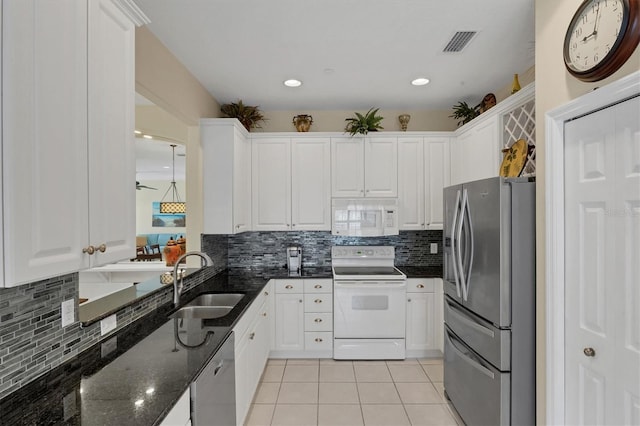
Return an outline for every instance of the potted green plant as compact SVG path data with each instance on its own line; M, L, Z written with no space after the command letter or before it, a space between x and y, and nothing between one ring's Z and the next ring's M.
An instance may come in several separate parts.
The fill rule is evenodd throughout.
M352 136L359 134L365 135L370 131L376 131L384 128L379 124L384 118L376 115L379 109L380 108L373 109L372 107L365 115L355 112L356 117L353 117L345 119L347 123L345 130L347 132Z
M459 126L463 125L480 115L480 112L478 108L480 105L473 107L469 106L466 102L461 101L453 107L453 114L448 116L458 120L457 125Z
M237 118L249 132L253 128L261 128L259 122L263 122L266 121L258 106L251 106L243 104L242 100L239 99L237 103L233 103L223 104L221 107L221 112L226 116L230 118Z

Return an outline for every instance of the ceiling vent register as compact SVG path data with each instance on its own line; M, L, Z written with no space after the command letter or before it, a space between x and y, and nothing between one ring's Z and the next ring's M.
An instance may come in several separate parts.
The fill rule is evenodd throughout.
M477 31L457 31L445 47L443 52L448 53L454 53L461 52L474 37L477 33Z

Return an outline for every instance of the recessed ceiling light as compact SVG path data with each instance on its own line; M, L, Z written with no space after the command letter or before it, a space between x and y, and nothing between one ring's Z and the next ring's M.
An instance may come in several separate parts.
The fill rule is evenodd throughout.
M138 130L134 130L134 133L138 135L142 134L142 132Z
M143 138L148 139L153 139L153 137L149 135L144 134L143 137Z
M428 84L430 80L426 78L420 77L422 78L417 78L412 81L411 82L412 85L417 86L422 86Z
M288 87L298 87L302 85L302 83L300 80L292 79L287 79L289 80L285 80L283 84Z

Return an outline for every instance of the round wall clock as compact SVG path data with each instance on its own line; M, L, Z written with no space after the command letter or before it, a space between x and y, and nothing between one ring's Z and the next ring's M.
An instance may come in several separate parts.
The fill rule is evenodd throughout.
M565 36L563 53L565 65L570 74L583 81L591 82L602 80L617 71L630 57L640 41L640 0L584 0L577 10L570 23Z

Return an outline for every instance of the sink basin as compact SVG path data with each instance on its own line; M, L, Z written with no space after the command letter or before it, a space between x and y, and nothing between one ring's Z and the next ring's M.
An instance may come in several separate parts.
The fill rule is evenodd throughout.
M219 318L224 316L228 314L234 307L192 306L185 306L177 311L170 316L173 318L200 319L210 319Z
M233 308L244 296L244 294L236 293L208 293L206 294L201 294L185 305L187 307L200 307Z

